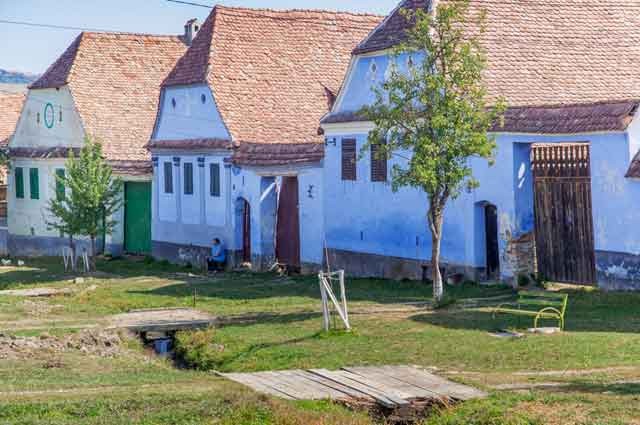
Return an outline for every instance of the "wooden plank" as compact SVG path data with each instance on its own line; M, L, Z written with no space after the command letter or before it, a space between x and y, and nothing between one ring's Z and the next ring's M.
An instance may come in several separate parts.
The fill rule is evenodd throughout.
M476 398L485 397L486 393L471 387L456 383L414 367L404 366L386 366L382 368L392 376L396 376L400 379L423 388L433 391L443 396L465 401L466 400Z
M301 386L294 383L290 383L284 376L281 376L279 372L266 371L264 372L258 372L250 374L254 377L261 379L263 383L283 393L287 394L294 399L300 400L313 398L313 394L309 393L307 389L302 388Z
M335 372L340 374L344 377L368 386L384 394L393 400L393 398L406 402L408 399L415 398L411 392L405 391L397 387L394 387L393 382L386 379L376 379L371 375L354 373L343 368L341 372ZM397 404L403 404L402 402Z
M264 382L262 379L251 374L227 373L229 374L219 374L222 376L237 383L244 385L256 391L294 401L295 397L287 393L281 391Z
M367 394L377 402L385 407L394 408L408 404L408 400L401 399L372 387L350 378L346 373L336 372L332 372L325 369L309 369L310 372L331 380L360 392Z
M332 387L326 385L312 378L314 375L308 372L301 370L291 370L282 372L292 378L297 378L301 384L311 388L319 396L315 399L331 399L336 400L349 398L350 394L344 392Z
M345 397L350 397L360 399L367 399L375 402L374 398L367 394L350 387L341 384L335 381L313 373L309 371L302 371L309 374L307 378L318 383L318 384L326 386L332 389L340 392L345 394Z
M351 367L342 369L344 370L382 382L387 382L389 386L400 391L410 394L409 398L440 398L440 395L432 391L420 387L399 379L395 376L389 374L379 367Z
M267 375L270 376L276 384L288 393L295 392L296 398L301 399L315 400L332 398L336 398L342 394L337 391L325 386L310 381L305 377L290 373L293 371L280 371L276 372L263 372Z

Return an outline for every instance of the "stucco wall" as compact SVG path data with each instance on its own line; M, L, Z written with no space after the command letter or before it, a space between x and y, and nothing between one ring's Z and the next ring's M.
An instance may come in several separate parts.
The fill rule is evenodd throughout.
M15 133L10 143L11 147L42 147L65 146L78 147L82 145L84 136L84 131L72 97L68 87L64 86L58 89L47 89L29 90L21 115L17 124Z
M483 207L488 203L495 205L498 211L499 246L501 254L501 276L506 279L513 277L517 267L507 253L514 252L512 242L534 231L533 186L530 162L530 148L532 143L588 142L591 147L592 191L595 246L599 276L608 276L614 279L635 276L640 280L640 269L632 264L640 264L640 239L630 230L640 226L640 213L635 206L640 195L640 182L623 177L631 160L640 147L640 118L636 117L627 132L593 134L548 136L516 134L496 134L497 148L495 166L489 167L486 161L478 159L470 160L480 187L471 193L464 193L448 205L445 214L442 247L443 261L476 269L484 267L486 261ZM359 150L365 142L372 123L325 124L325 135L330 142L325 149L324 192L324 223L328 245L332 250L425 261L430 258L431 240L426 221L427 202L425 194L416 189L403 188L394 193L388 183L370 182L370 156L367 151L357 165L357 181L341 181L341 143L343 138L356 138ZM333 112L357 111L364 105L372 103L375 98L373 87L379 86L388 74L391 61L386 54L373 54L355 58ZM397 61L399 71L405 72L408 59L405 55ZM389 169L398 161L398 157L391 157Z
M154 138L158 140L177 140L195 138L229 138L229 134L218 111L210 88L206 85L170 87L162 90L159 118L155 129Z

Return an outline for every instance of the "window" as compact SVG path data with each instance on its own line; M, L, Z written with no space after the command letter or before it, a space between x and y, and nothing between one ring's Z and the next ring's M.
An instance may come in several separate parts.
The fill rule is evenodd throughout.
M220 164L210 164L210 195L213 197L220 197Z
M65 188L63 178L64 180L65 174L65 170L63 169L56 169L55 173L56 177L55 187L57 200L62 200L65 196Z
M24 197L24 181L23 168L19 167L15 168L15 172L16 198L23 199Z
M183 163L184 171L184 195L193 195L193 164L188 162Z
M387 160L386 153L380 149L381 145L386 142L382 141L377 144L371 144L371 182L387 182Z
M175 109L177 104L176 99L174 98L172 98L171 103L173 108Z
M205 104L206 102L206 96L205 94L201 94L201 100L202 104Z
M342 139L342 180L350 180L355 181L357 177L356 170L356 139Z
M172 167L172 163L170 162L164 162L164 192L168 194L172 194L173 192L173 184Z
M29 170L30 192L30 198L35 200L39 199L39 173L37 168L32 168Z

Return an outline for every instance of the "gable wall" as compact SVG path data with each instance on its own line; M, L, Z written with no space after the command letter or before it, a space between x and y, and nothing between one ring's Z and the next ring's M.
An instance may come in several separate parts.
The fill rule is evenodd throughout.
M206 84L187 86L177 86L164 88L162 92L160 109L154 133L154 140L177 140L199 138L212 138L229 139L230 135L226 128L216 105L211 89ZM201 102L204 94L205 102ZM172 106L175 99L176 107Z
M58 89L47 89L29 90L14 136L10 143L10 147L50 147L57 146L78 147L82 145L84 136L83 126L68 86L64 86ZM45 123L45 111L53 111L53 120L47 119ZM62 121L60 121L60 112L62 112ZM39 124L37 118L40 114Z

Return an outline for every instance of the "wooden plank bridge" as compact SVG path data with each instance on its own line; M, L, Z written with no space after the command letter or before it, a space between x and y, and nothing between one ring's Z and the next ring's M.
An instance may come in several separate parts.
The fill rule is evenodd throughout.
M334 371L321 369L275 371L251 373L227 373L218 375L249 387L256 391L290 400L312 400L329 399L341 401L359 400L376 403L389 409L396 409L405 407L417 400L429 400L445 404L477 398L486 397L486 393L477 389L450 381L420 368L411 366L382 366L380 367L352 367Z

